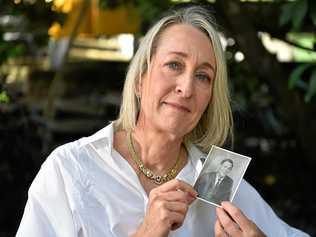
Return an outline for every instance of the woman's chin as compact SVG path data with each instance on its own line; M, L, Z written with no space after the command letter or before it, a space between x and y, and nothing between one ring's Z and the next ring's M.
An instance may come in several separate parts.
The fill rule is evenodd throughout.
M160 127L160 130L175 137L184 137L188 132L189 134L190 130L188 130L188 126L184 126L186 125L182 122L184 121L165 121L161 123L159 127Z

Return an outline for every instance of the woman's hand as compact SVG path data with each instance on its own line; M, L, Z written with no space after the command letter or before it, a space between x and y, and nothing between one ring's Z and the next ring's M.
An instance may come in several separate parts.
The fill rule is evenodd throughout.
M145 236L156 237L168 236L170 230L174 230L178 228L182 225L186 215L189 205L195 200L197 195L196 191L192 187L192 186L182 181L174 179L158 187L153 189L149 194L149 200L146 214L143 222L134 236Z
M236 207L230 202L225 201L221 203L223 208L216 208L217 219L215 225L215 237L227 237L229 236L234 237L265 237L266 235L250 220L243 214L241 210Z

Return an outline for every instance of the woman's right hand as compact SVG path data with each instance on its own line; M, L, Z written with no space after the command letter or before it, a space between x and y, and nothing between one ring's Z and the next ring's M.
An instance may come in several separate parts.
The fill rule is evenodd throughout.
M192 186L182 181L174 179L158 187L153 189L149 194L149 200L145 217L143 222L133 237L139 236L143 236L158 237L168 236L169 232L178 228L182 225L184 220L190 204L195 200L197 195L196 191L192 187Z

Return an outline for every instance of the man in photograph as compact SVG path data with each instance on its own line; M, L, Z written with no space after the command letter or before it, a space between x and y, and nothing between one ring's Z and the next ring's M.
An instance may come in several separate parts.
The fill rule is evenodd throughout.
M231 195L233 184L233 180L227 175L232 169L234 165L232 159L225 159L221 161L221 162L217 170L212 172L206 172L202 174L199 178L196 183L195 188L201 198L205 199L218 205L220 205L222 201L228 201Z

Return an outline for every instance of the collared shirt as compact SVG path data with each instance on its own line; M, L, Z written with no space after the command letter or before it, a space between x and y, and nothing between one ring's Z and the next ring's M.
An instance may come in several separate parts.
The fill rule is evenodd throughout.
M21 237L105 237L125 237L133 234L142 222L146 213L148 198L135 172L128 163L113 147L113 123L91 136L80 139L74 142L63 145L54 150L44 163L29 189L28 198L23 217L16 236ZM292 236L308 236L308 235L288 225L278 218L270 207L261 197L252 186L243 180L240 185L233 202L238 207L268 236L279 237ZM196 236L214 236L215 210L210 204L197 200L191 204L183 224L179 229L170 232L169 236L175 237ZM201 157L206 156L192 144L188 149L189 158L187 163L176 178L191 184L196 180L198 174L202 167Z
M216 181L214 185L215 186L220 184L224 177L219 175L218 172L216 176Z

